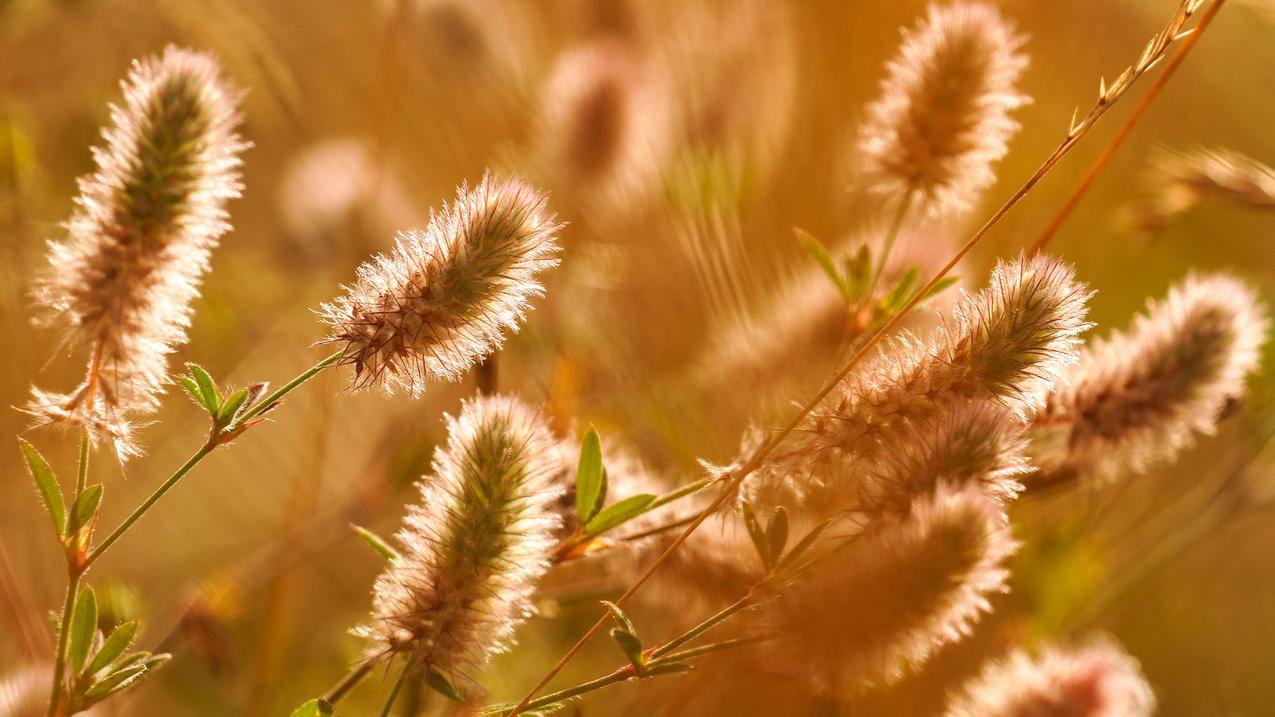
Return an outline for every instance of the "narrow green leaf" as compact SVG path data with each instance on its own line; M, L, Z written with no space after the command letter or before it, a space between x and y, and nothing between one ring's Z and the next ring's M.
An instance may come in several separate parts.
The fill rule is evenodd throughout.
M150 655L145 659L143 664L149 671L154 670L171 660L172 655L168 653L160 653L158 654Z
M137 633L139 626L138 621L129 621L116 626L105 640L85 669L83 674L92 675L106 668L131 645Z
M226 398L221 405L216 418L217 422L223 424L229 423L236 414L247 399L249 395L247 389L239 389Z
M845 268L847 282L849 289L849 298L853 301L861 300L868 289L871 280L872 268L871 252L867 245L861 245L852 258L847 259Z
M94 683L84 694L85 701L90 704L100 701L129 687L141 679L148 671L147 667L139 665L123 669L112 673L106 676L101 680Z
M883 297L880 304L882 309L891 314L895 313L905 305L910 297L911 289L918 277L919 271L915 267L908 270L899 280L887 295Z
M136 651L117 661L113 668L118 670L138 664L143 664L152 657L151 653L147 651Z
M794 228L793 230L799 241L805 250L816 262L845 298L849 299L851 295L850 287L838 271L836 264L826 247L815 237L802 229Z
M335 714L335 708L329 703L324 700L316 698L306 702L298 707L291 713L290 717L325 717Z
M222 399L213 379L206 369L192 362L186 364L199 389L204 405L214 417L218 414Z
M62 492L56 477L43 457L31 443L18 437L19 446L49 515L59 536L67 535L67 516Z
M378 535L367 529L355 524L350 524L353 531L371 547L376 552L387 561L393 561L399 558L398 552L386 541Z
M606 607L616 621L622 629L631 633L636 634L636 629L630 619L618 605L609 601L601 600L602 604Z
M431 688L456 702L462 702L464 701L462 696L445 676L435 669L431 668L426 675L426 682Z
M789 531L789 523L786 509L781 506L776 509L769 522L767 529L768 549L773 561L782 555L787 543Z
M829 525L830 521L824 521L816 526L808 532L778 564L777 569L781 570L789 566L805 552L815 541L827 526Z
M625 499L605 508L592 519L585 524L585 535L595 536L622 524L645 511L648 505L654 501L656 496L649 494L640 494Z
M774 559L770 552L770 544L768 539L757 520L755 513L751 505L747 502L742 505L745 525L759 557L767 571L774 566Z
M591 425L582 440L576 480L576 512L580 523L586 523L598 513L605 502L606 480L603 466L600 439L595 429Z
M642 653L644 649L639 638L631 632L620 628L615 628L610 631L611 638L616 642L631 664L640 671L643 671L644 659Z
M75 501L72 507L68 532L73 534L91 521L98 510L103 496L104 488L102 484L94 484L85 488Z
M960 279L956 276L949 276L940 280L925 296L926 299L933 297L950 287L956 284Z
M84 666L93 638L97 626L98 614L95 593L91 587L86 586L79 594L73 609L70 628L68 655L74 671L80 672Z

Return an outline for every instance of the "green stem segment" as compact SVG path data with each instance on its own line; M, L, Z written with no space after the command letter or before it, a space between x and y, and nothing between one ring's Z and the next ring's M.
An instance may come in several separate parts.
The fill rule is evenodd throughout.
M88 567L87 563L77 569L68 553L68 581L64 603L58 625L58 644L55 656L51 691L47 715L54 717L59 714L63 695L63 680L69 643L69 626L76 599L81 578ZM86 487L91 443L88 430L84 428L81 432L78 457L76 484L72 506Z
M876 262L868 289L865 293L865 301L871 302L889 256L900 232L905 218L912 202L913 193L909 190L901 199L886 236Z
M221 444L215 435L167 479L105 539L89 553L84 565L85 570L99 558L184 476L209 454ZM262 400L240 417L234 425L226 428L226 432L233 432L252 419L275 405L291 392L327 368L337 364L345 354L344 349L330 355L297 376Z
M322 700L330 705L334 705L339 701L354 687L366 677L380 660L383 655L377 654L361 661L322 697Z

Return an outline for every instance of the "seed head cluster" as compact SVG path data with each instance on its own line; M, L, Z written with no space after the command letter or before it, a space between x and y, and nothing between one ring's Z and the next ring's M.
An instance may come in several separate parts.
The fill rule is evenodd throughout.
M562 226L548 209L546 196L519 181L487 174L476 188L461 187L453 203L432 214L426 230L401 232L392 253L375 257L358 268L356 283L346 287L348 293L322 306L322 317L331 330L324 342L342 345L346 352L344 361L354 366L356 387L377 386L392 394L398 388L418 397L432 380L456 381L469 368L501 346L507 332L517 332L532 299L544 293L538 274L557 265L556 233Z
M397 538L403 550L375 582L372 623L355 631L370 641L369 654L379 657L411 652L424 669L433 669L450 678L463 681L493 655L508 648L514 629L535 611L529 599L535 584L549 566L549 556L560 521L551 508L562 491L554 479L558 471L554 456L555 439L541 415L515 398L496 396L465 401L458 417L448 417L448 443L435 453L431 474L418 483L422 500L411 507Z
M1019 649L1003 660L992 664L952 698L945 717L1008 717L1064 715L1078 717L1148 717L1155 712L1156 700L1137 662L1110 640L1094 640L1086 644L1074 647L1049 646L1034 657Z
M1252 290L1231 276L1215 275L1192 276L1171 289L1163 301L1150 303L1146 313L1136 318L1128 333L1117 332L1087 348L1058 391L1052 394L1033 426L1038 460L1045 474L1109 478L1125 472L1140 472L1154 462L1169 459L1193 442L1197 435L1212 435L1223 408L1243 395L1246 378L1257 369L1268 323Z
M858 147L863 180L867 187L882 197L909 197L932 216L967 209L979 192L994 183L992 165L1006 154L1008 141L1020 126L1009 114L1028 100L1014 88L1029 60L1020 50L1024 40L992 6L979 3L959 2L930 6L926 17L917 27L904 31L900 53L888 64L880 98L869 107L867 119L860 132Z
M68 344L89 346L91 355L84 383L71 393L61 394L35 389L27 409L39 423L75 423L113 439L122 458L137 452L128 418L154 412L167 378L167 358L186 337L191 302L219 237L229 229L226 201L240 195L240 155L248 145L237 136L239 93L227 84L212 56L169 46L161 56L137 61L123 84L124 104L111 107L112 126L102 131L104 144L94 150L95 172L80 179L76 210L66 225L67 238L49 244L49 267L39 279L33 295L41 310L38 323L64 328Z

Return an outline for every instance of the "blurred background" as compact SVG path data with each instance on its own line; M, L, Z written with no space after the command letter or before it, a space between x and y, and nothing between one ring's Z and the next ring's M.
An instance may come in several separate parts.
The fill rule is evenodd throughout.
M424 226L431 209L490 167L552 190L551 204L566 222L564 260L526 326L499 357L499 387L542 405L564 433L592 421L610 444L626 443L670 486L698 477L697 459L729 463L747 426L779 424L820 385L844 350L845 312L791 232L799 226L842 254L880 234L883 218L855 187L853 137L904 28L923 16L924 2L711 0L374 0L340 3L228 0L0 0L0 398L0 437L23 433L29 385L63 390L77 383L83 360L29 324L29 283L66 216L130 61L173 43L214 53L244 95L245 188L198 300L189 342L174 359L198 361L224 382L285 381L324 354L309 346L323 334L314 312L368 255L391 247L394 229ZM175 653L173 662L114 710L133 715L280 715L334 683L363 647L345 631L365 619L380 560L349 532L351 521L391 534L443 431L441 415L474 391L473 382L436 385L421 401L346 391L348 376L331 371L291 398L274 420L207 460L91 573L110 620L144 617L143 646ZM936 714L947 689L1008 645L1110 632L1141 662L1166 715L1263 715L1275 701L1275 581L1272 465L1269 368L1250 387L1251 400L1176 464L1106 488L1078 489L1018 502L1011 513L1024 547L1012 562L1013 590L968 641L944 651L917 676L853 704L854 715ZM1227 269L1252 282L1269 301L1275 289L1272 213L1209 202L1155 234L1131 225L1154 157L1164 148L1225 147L1275 163L1272 19L1260 5L1231 2L1052 245L1098 291L1091 308L1098 332L1117 327L1193 269ZM980 206L961 219L909 233L900 254L930 271L1062 141L1073 109L1094 103L1100 78L1118 75L1177 8L1173 0L1000 1L1000 8L1029 38L1022 129ZM0 450L0 685L52 654L48 615L64 591L63 565L16 450ZM519 697L597 616L597 599L620 593L629 575L599 561L550 580L515 652L498 659L482 678L496 699ZM578 703L583 715L811 713L810 704L738 702L739 673L708 663L699 674L614 688ZM182 395L170 391L157 422L141 434L150 454L121 468L101 452L93 469L107 485L103 524L114 525L203 440L204 418ZM980 286L995 258L1014 255L1036 237L1132 106L1129 97L992 232L960 270L963 286ZM677 591L656 585L633 611L653 635L682 604ZM600 640L559 677L563 685L610 670L621 655ZM71 470L75 438L49 431L28 434L64 474ZM343 714L374 713L388 684L372 678L343 703Z

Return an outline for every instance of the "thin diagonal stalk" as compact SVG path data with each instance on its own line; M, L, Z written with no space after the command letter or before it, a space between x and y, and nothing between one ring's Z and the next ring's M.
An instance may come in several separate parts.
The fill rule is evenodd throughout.
M900 232L905 218L912 202L913 193L909 190L901 199L882 246L867 290L865 294L865 301L871 302L877 285L883 272L889 256Z
M1030 253L1034 254L1043 250L1075 208L1133 130L1177 69L1183 62L1201 35L1219 11L1225 0L1216 0L1201 18L1194 30L1183 42L1162 72L1141 99L1113 139L1088 169L1084 177L1041 235L1031 247Z
M1019 189L1012 194L937 273L916 291L903 308L873 333L863 345L817 394L804 405L787 425L764 442L743 466L722 477L724 484L718 495L656 559L643 571L632 585L614 602L622 604L636 593L702 523L725 503L745 478L759 467L779 443L795 430L810 412L848 376L862 361L951 271L1011 209L1019 203L1063 157L1069 153L1131 85L1127 85L1113 97L1103 97L1080 125L1076 125ZM513 717L526 708L539 692L605 627L610 617L606 612L562 657L506 717Z

